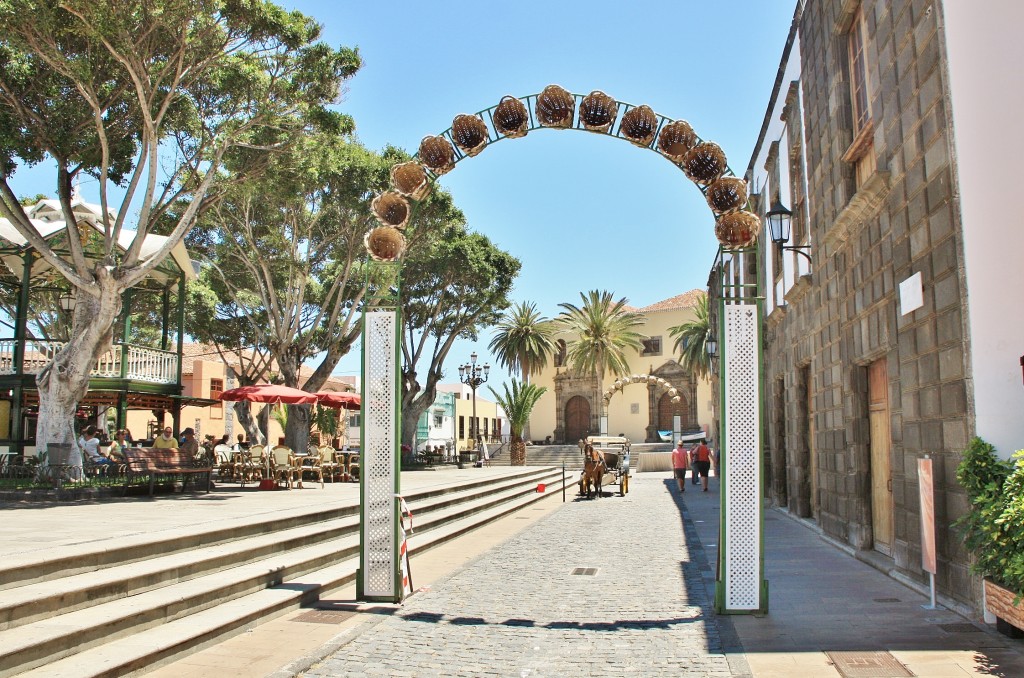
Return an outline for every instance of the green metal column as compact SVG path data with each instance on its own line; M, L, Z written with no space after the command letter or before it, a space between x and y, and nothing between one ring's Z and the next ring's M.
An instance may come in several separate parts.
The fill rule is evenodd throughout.
M183 368L182 361L184 338L185 310L185 300L186 282L184 274L178 279L177 318L177 358L176 381L179 396L182 392L182 378ZM175 399L172 411L174 425L175 437L180 434L181 403L180 399ZM166 322L165 324L164 350L166 350ZM165 301L167 299L165 289Z
M10 436L13 451L23 454L24 450L23 404L24 390L22 383L22 378L24 374L24 362L27 334L27 317L29 305L31 272L34 256L33 251L26 251L22 254L23 262L23 274L19 292L15 322L15 341L13 354L14 372L18 378L17 384L12 390L12 398Z

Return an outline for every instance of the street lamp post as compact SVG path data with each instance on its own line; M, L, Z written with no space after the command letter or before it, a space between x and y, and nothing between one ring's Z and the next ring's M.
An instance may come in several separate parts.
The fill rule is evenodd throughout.
M488 380L490 365L485 363L482 367L476 364L478 357L475 351L470 355L470 362L466 364L460 365L458 369L460 381L470 387L472 392L472 418L470 424L470 435L475 450L478 434L476 419L476 392L477 388Z

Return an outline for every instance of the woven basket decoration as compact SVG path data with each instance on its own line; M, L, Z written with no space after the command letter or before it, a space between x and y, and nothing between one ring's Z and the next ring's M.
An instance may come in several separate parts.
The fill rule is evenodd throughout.
M364 244L371 257L378 261L396 261L404 252L407 243L402 233L395 228L388 226L380 226L368 231L364 238Z
M529 116L526 106L517 98L510 96L504 96L492 113L492 117L496 130L507 138L518 138L526 135L529 127Z
M396 165L391 169L391 181L396 191L414 200L422 200L430 190L430 186L426 172L419 163L410 161Z
M618 113L617 103L613 98L601 91L593 91L581 101L579 115L580 121L586 130L600 132L607 132L613 124Z
M658 125L657 116L647 104L628 110L623 116L620 126L620 133L631 142L640 147L648 147L653 140Z
M746 205L748 195L746 182L742 179L735 177L722 177L713 183L706 192L706 199L710 207L715 213L722 214L734 211Z
M455 162L455 152L449 141L442 136L426 136L421 141L418 153L423 164L438 176L445 174L453 169Z
M672 397L670 400L671 403L679 403L681 400L680 396L674 396L676 397Z
M669 396L676 396L678 393L677 389L673 387L674 388L669 388L667 392Z
M471 157L476 155L486 147L489 137L487 128L484 122L477 116L461 114L453 119L452 130L452 136L458 148Z
M660 152L677 163L682 163L686 155L697 143L697 136L688 122L684 120L678 120L664 126L660 132L657 145Z
M715 227L715 234L722 246L728 249L750 246L756 241L761 227L761 222L757 215L747 211L738 211L720 216Z
M388 191L374 198L371 204L371 210L378 221L383 225L400 229L404 228L409 218L411 210L407 199L398 192Z
M706 185L711 183L718 179L727 170L727 161L723 150L716 144L712 142L703 142L694 147L685 157L682 164L685 174L695 183Z
M537 117L541 124L548 127L563 128L571 126L575 110L575 101L572 95L563 88L557 85L549 85L537 96L536 113Z

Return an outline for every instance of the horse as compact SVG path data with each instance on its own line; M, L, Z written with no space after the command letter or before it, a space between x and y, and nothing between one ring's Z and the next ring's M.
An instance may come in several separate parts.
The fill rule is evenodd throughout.
M602 492L602 479L606 469L604 458L603 454L595 449L591 444L586 444L583 451L584 459L584 467L580 481L580 495L586 494L588 498L593 498L592 489L596 491L597 497L600 497Z

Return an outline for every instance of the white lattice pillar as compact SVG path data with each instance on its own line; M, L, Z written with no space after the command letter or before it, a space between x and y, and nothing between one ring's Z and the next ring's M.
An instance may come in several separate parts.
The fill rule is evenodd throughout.
M360 543L360 567L357 576L357 598L361 600L398 602L402 599L403 593L399 571L399 516L395 495L399 493L399 431L400 427L399 356L399 319L397 309L365 312L363 334L363 365L360 481L361 502Z
M767 588L763 576L763 546L761 420L761 311L757 303L722 304L721 310L722 402L722 437L720 441L723 475L722 486L722 523L720 543L720 564L716 592L716 609L723 613L767 612Z

